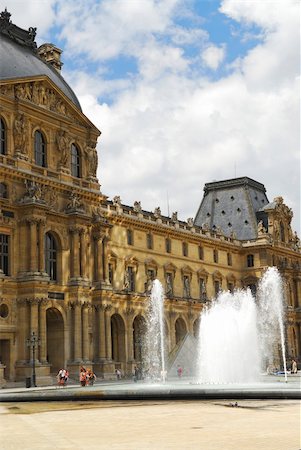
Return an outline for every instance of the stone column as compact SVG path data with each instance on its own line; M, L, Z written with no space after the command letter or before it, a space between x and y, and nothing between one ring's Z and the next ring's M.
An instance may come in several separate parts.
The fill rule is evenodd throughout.
M78 278L80 275L79 253L79 229L75 227L70 227L69 232L70 230L71 236L71 258L70 265L72 269L71 276L71 278Z
M127 317L126 330L126 340L127 344L126 349L126 362L128 363L132 362L134 358L133 343L133 317L134 311L132 308L128 308L126 312Z
M103 237L101 233L97 232L96 231L93 235L94 249L94 280L97 282L103 281L103 254L102 241Z
M105 311L105 323L106 343L106 357L108 360L112 360L112 344L111 325L111 315L110 311L111 309L111 305L107 305Z
M37 220L35 219L29 219L28 222L29 222L30 232L30 257L29 268L30 272L36 272L38 271L37 252Z
M28 350L26 346L26 339L29 338L29 334L28 313L28 302L24 299L20 299L17 301L18 305L18 333L17 337L18 341L18 359L22 364L28 359L27 354Z
M98 315L99 335L98 359L102 360L106 358L106 340L105 319L105 309L104 305L99 305L98 308Z
M46 318L46 308L48 301L45 299L40 302L39 309L39 323L40 331L39 329L40 345L40 359L41 363L46 363L47 361L47 339Z
M177 314L173 311L170 311L169 314L170 319L169 322L170 340L170 350L171 352L174 348L176 344L175 324L174 319L176 315Z
M108 269L107 265L108 261L108 243L109 239L106 237L105 236L102 242L102 279L105 283L109 283L108 274Z
M89 315L89 310L88 305L84 305L82 309L83 317L82 327L83 331L83 360L85 361L89 361Z
M84 229L80 229L79 233L80 245L80 276L83 278L87 277L86 276L86 263L87 265L86 258L86 254L85 237L85 233Z
M44 273L45 273L45 227L46 221L42 219L39 222L38 234L39 254L39 263L38 268L39 266L39 272Z
M81 306L80 302L75 302L74 311L74 358L75 362L81 362L82 360L82 325Z

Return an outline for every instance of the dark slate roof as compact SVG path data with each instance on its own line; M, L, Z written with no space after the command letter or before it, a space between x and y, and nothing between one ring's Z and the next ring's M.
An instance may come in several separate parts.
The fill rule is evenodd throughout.
M247 177L242 177L216 182L206 183L204 189L204 196L194 221L195 225L200 226L206 224L213 230L220 227L223 233L228 237L234 232L238 240L247 240L257 238L257 222L263 218L258 213L263 207L269 203L266 194L266 190L264 185Z
M31 77L45 75L51 79L56 85L76 106L81 111L81 106L75 94L68 84L55 68L43 61L36 53L36 44L34 40L35 34L35 29L24 30L11 23L10 19L5 14L10 15L5 10L0 17L0 80L15 79L26 77Z

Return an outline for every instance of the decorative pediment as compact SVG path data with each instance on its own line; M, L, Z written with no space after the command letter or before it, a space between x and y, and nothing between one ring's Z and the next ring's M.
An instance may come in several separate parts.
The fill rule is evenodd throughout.
M125 264L126 268L128 266L133 266L137 268L139 263L138 259L136 257L132 256L127 256L125 259Z
M186 265L183 267L182 267L181 271L182 275L192 275L193 271L190 266Z
M177 269L177 267L172 263L168 263L163 266L165 272L170 272L175 273Z
M221 273L217 270L213 272L212 275L213 279L218 280L222 280L223 277Z
M203 268L202 268L197 271L197 275L199 279L203 279L207 280L207 279L209 275L209 273Z
M227 274L226 278L228 282L236 283L234 282L236 282L236 278L233 273L228 273L230 274Z
M145 266L146 270L150 268L153 268L157 270L158 266L158 264L154 259L150 258L149 258L145 260Z
M26 78L18 81L18 82L10 80L1 80L0 85L0 94L20 100L28 102L69 119L73 122L81 125L96 128L73 103L56 85L52 80L45 75L41 76Z

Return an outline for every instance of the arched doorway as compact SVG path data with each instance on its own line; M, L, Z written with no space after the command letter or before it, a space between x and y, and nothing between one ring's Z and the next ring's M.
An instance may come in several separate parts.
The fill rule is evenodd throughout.
M184 338L187 332L186 325L183 319L182 318L178 318L175 323L175 327L176 343L177 344Z
M125 362L125 327L124 322L122 318L119 314L114 314L111 318L111 327L112 349L112 357L113 361L118 362Z
M139 315L137 315L134 320L133 323L133 354L134 358L137 363L141 363L143 359L144 349L144 339L146 328L146 322L143 316Z
M52 373L57 373L60 368L64 367L65 363L64 340L64 323L62 315L58 309L54 308L49 308L46 312L46 319L47 341L47 362L51 365L51 369L50 369Z

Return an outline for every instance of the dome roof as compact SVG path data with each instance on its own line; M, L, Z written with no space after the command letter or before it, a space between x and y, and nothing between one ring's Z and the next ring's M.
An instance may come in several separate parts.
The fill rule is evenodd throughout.
M10 15L7 11L0 13L0 80L15 79L26 77L31 77L45 75L51 79L56 85L74 104L81 111L81 107L76 95L57 70L50 64L43 61L38 55L36 51L36 44L34 40L35 36L35 29L31 28L27 31L22 29L11 23L9 19Z

